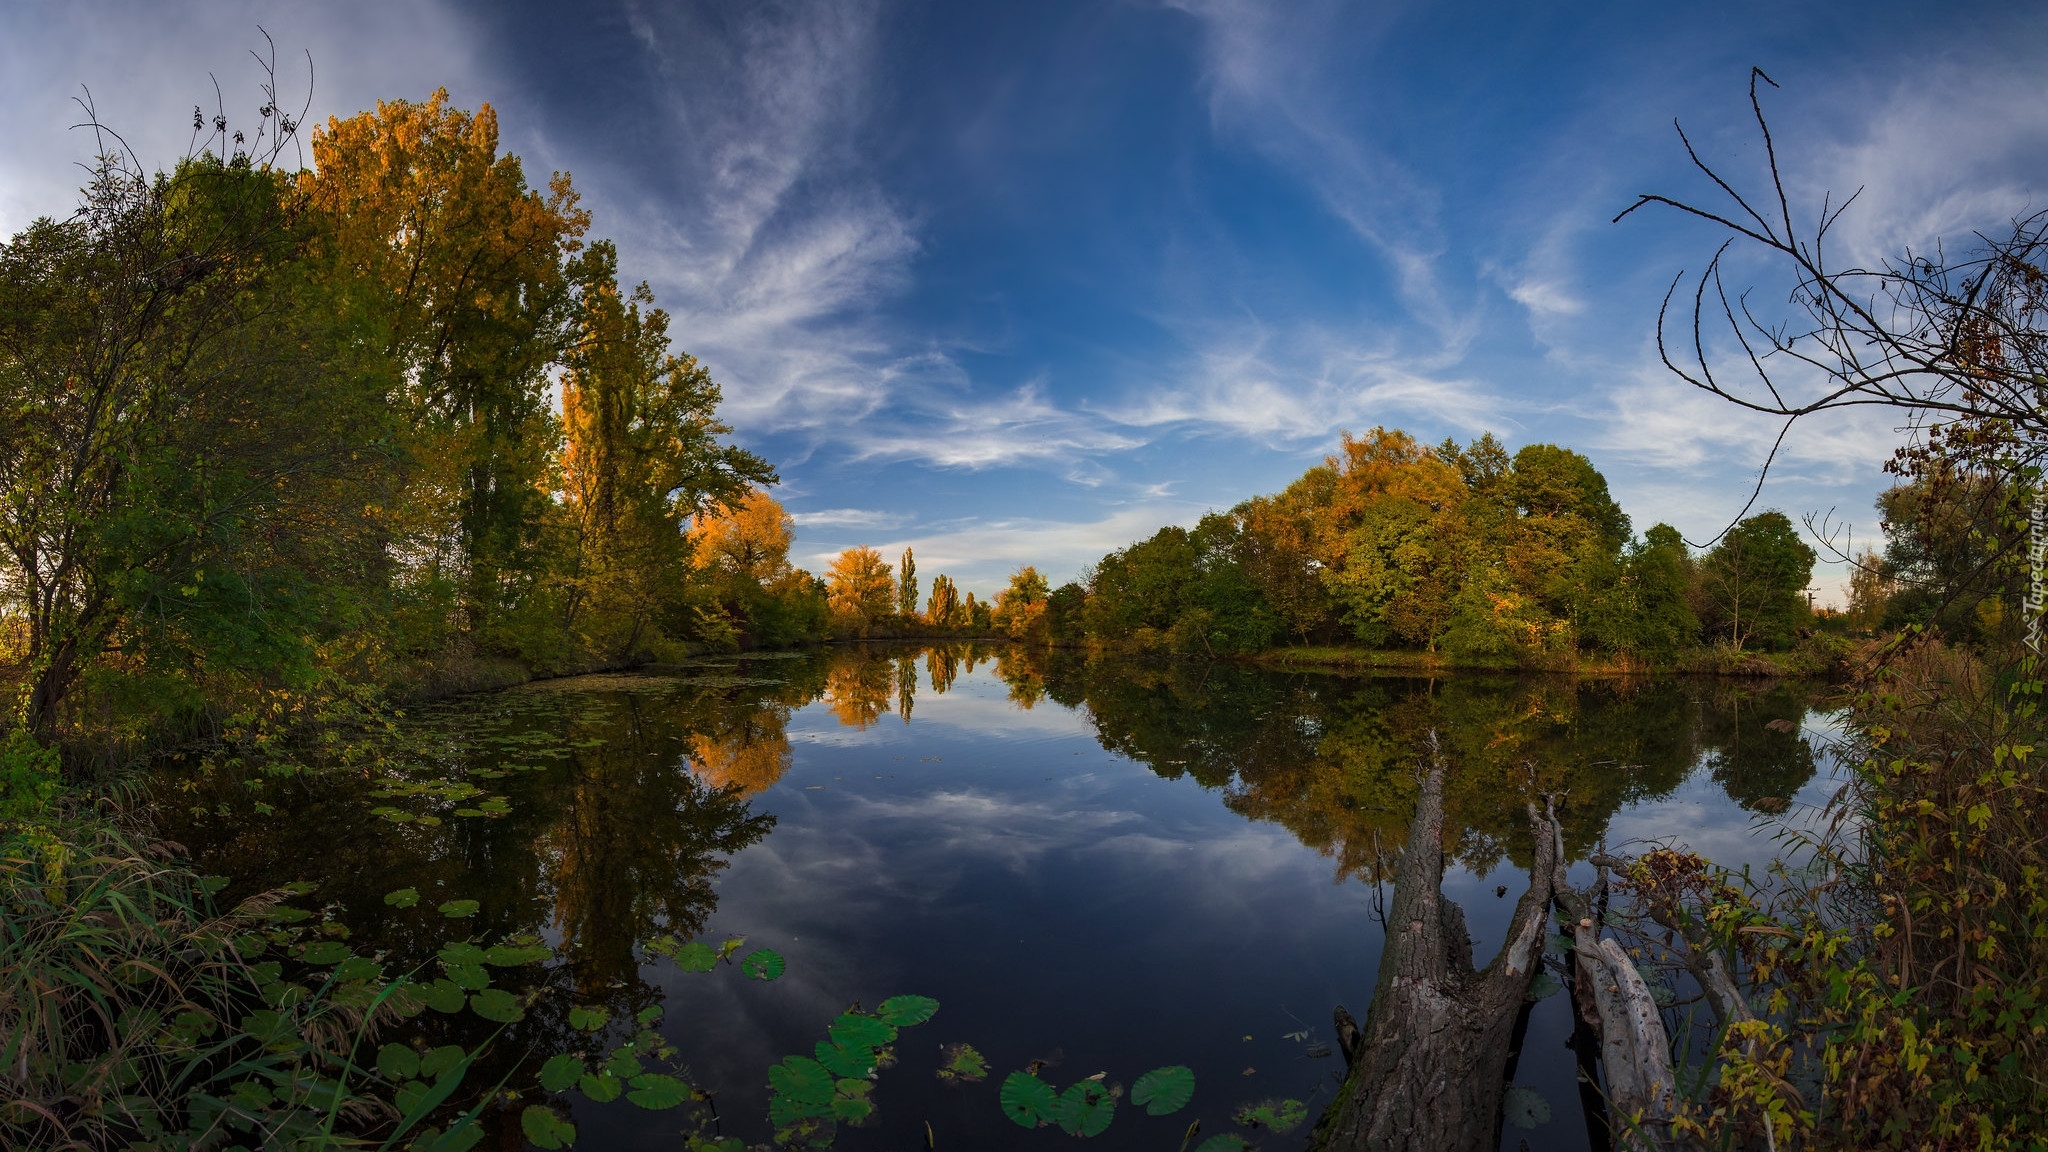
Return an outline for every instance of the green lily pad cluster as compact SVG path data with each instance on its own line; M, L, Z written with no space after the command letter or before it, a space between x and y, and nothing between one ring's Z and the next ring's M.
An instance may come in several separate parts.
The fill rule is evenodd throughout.
M1254 1128L1264 1128L1279 1134L1291 1132L1306 1119L1306 1105L1301 1101L1293 1099L1269 1099L1239 1107L1233 1117L1238 1124Z
M987 1060L978 1050L965 1043L959 1043L941 1046L941 1062L936 1074L940 1081L949 1085L979 1082L986 1078L989 1068Z
M998 1100L1005 1115L1024 1128L1055 1126L1072 1136L1095 1136L1109 1129L1123 1090L1100 1074L1078 1082L1061 1091L1037 1076L1035 1068L1011 1073L1001 1087ZM1158 1116L1170 1114L1185 1106L1192 1097L1195 1076L1189 1067L1174 1065L1148 1071L1132 1085L1132 1104L1144 1107L1148 1114Z
M649 1061L667 1063L674 1059L677 1050L662 1037L657 1027L663 1012L659 1005L650 1005L632 1017L637 1030L600 1058L589 1059L578 1053L560 1053L543 1062L538 1076L541 1089L558 1095L574 1089L591 1102L602 1104L621 1099L648 1110L668 1110L700 1098L689 1084L673 1074L649 1068ZM522 1131L536 1146L551 1150L568 1147L575 1141L575 1126L562 1118L552 1103L527 1106L521 1117ZM602 1032L611 1022L611 1013L602 1007L574 1006L568 1011L568 1023L581 1032Z
M828 1028L828 1038L816 1044L813 1057L789 1056L769 1069L769 1116L779 1144L823 1147L833 1140L837 1125L862 1126L873 1123L876 1115L870 1094L875 1073L895 1061L892 1047L900 1029L927 1022L939 1008L937 1000L906 994L882 1001L871 1014L855 1007L837 1017Z

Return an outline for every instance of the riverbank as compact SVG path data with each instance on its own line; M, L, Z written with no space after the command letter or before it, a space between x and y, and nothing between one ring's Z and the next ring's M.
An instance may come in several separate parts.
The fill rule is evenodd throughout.
M1598 677L1628 677L1665 674L1769 679L1773 678L1838 680L1846 678L1856 644L1843 637L1815 636L1784 653L1767 653L1715 648L1695 650L1654 662L1628 653L1567 653L1555 659L1525 660L1454 657L1443 653L1313 645L1273 649L1238 658L1256 666L1285 670L1387 673L1431 676L1475 672L1551 672Z

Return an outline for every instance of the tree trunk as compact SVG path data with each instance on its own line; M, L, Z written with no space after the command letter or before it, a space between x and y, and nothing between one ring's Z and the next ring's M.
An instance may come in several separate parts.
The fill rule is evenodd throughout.
M1397 868L1394 899L1374 997L1362 1032L1340 1006L1336 1024L1349 1069L1343 1088L1321 1116L1310 1142L1310 1149L1433 1152L1491 1152L1498 1147L1501 1102L1514 1027L1542 957L1558 839L1545 815L1528 806L1536 847L1529 889L1516 905L1505 947L1486 969L1474 972L1462 908L1442 896L1443 852L1442 786L1445 767L1432 733L1432 753L1417 812Z

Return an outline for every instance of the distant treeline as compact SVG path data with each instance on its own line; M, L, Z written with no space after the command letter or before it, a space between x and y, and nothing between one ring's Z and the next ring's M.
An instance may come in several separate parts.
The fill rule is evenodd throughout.
M1253 654L1284 645L1362 645L1486 663L1555 664L1589 651L1658 660L1716 644L1738 652L1789 649L1812 621L1806 589L1817 557L1784 514L1771 510L1740 521L1710 550L1695 556L1671 526L1659 523L1639 536L1586 456L1554 445L1531 444L1510 455L1490 433L1467 444L1424 445L1401 431L1377 428L1362 437L1343 436L1339 450L1285 489L1203 517L1192 529L1175 526L1105 556L1078 580L1053 589L1035 567L1021 570L990 607L990 625L1019 639L1108 650L1214 656Z

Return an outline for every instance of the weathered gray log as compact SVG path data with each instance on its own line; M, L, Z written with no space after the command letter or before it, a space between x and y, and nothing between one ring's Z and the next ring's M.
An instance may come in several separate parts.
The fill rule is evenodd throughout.
M1362 1031L1340 1006L1336 1026L1350 1065L1344 1085L1318 1121L1309 1148L1334 1152L1493 1152L1497 1148L1505 1068L1515 1021L1541 962L1557 838L1542 813L1528 806L1537 849L1529 889L1515 907L1505 947L1486 969L1475 972L1461 908L1442 896L1443 852L1442 786L1445 768L1433 737L1419 804L1396 870L1395 888L1374 998Z
M1668 1036L1656 1003L1632 960L1618 942L1600 937L1599 915L1592 895L1576 891L1566 881L1560 829L1553 818L1550 827L1556 836L1553 890L1573 941L1574 1001L1580 1013L1588 1015L1600 1039L1600 1061L1614 1147L1635 1152L1649 1152L1672 1147L1670 1124L1677 1097ZM1604 865L1595 892L1605 887Z

